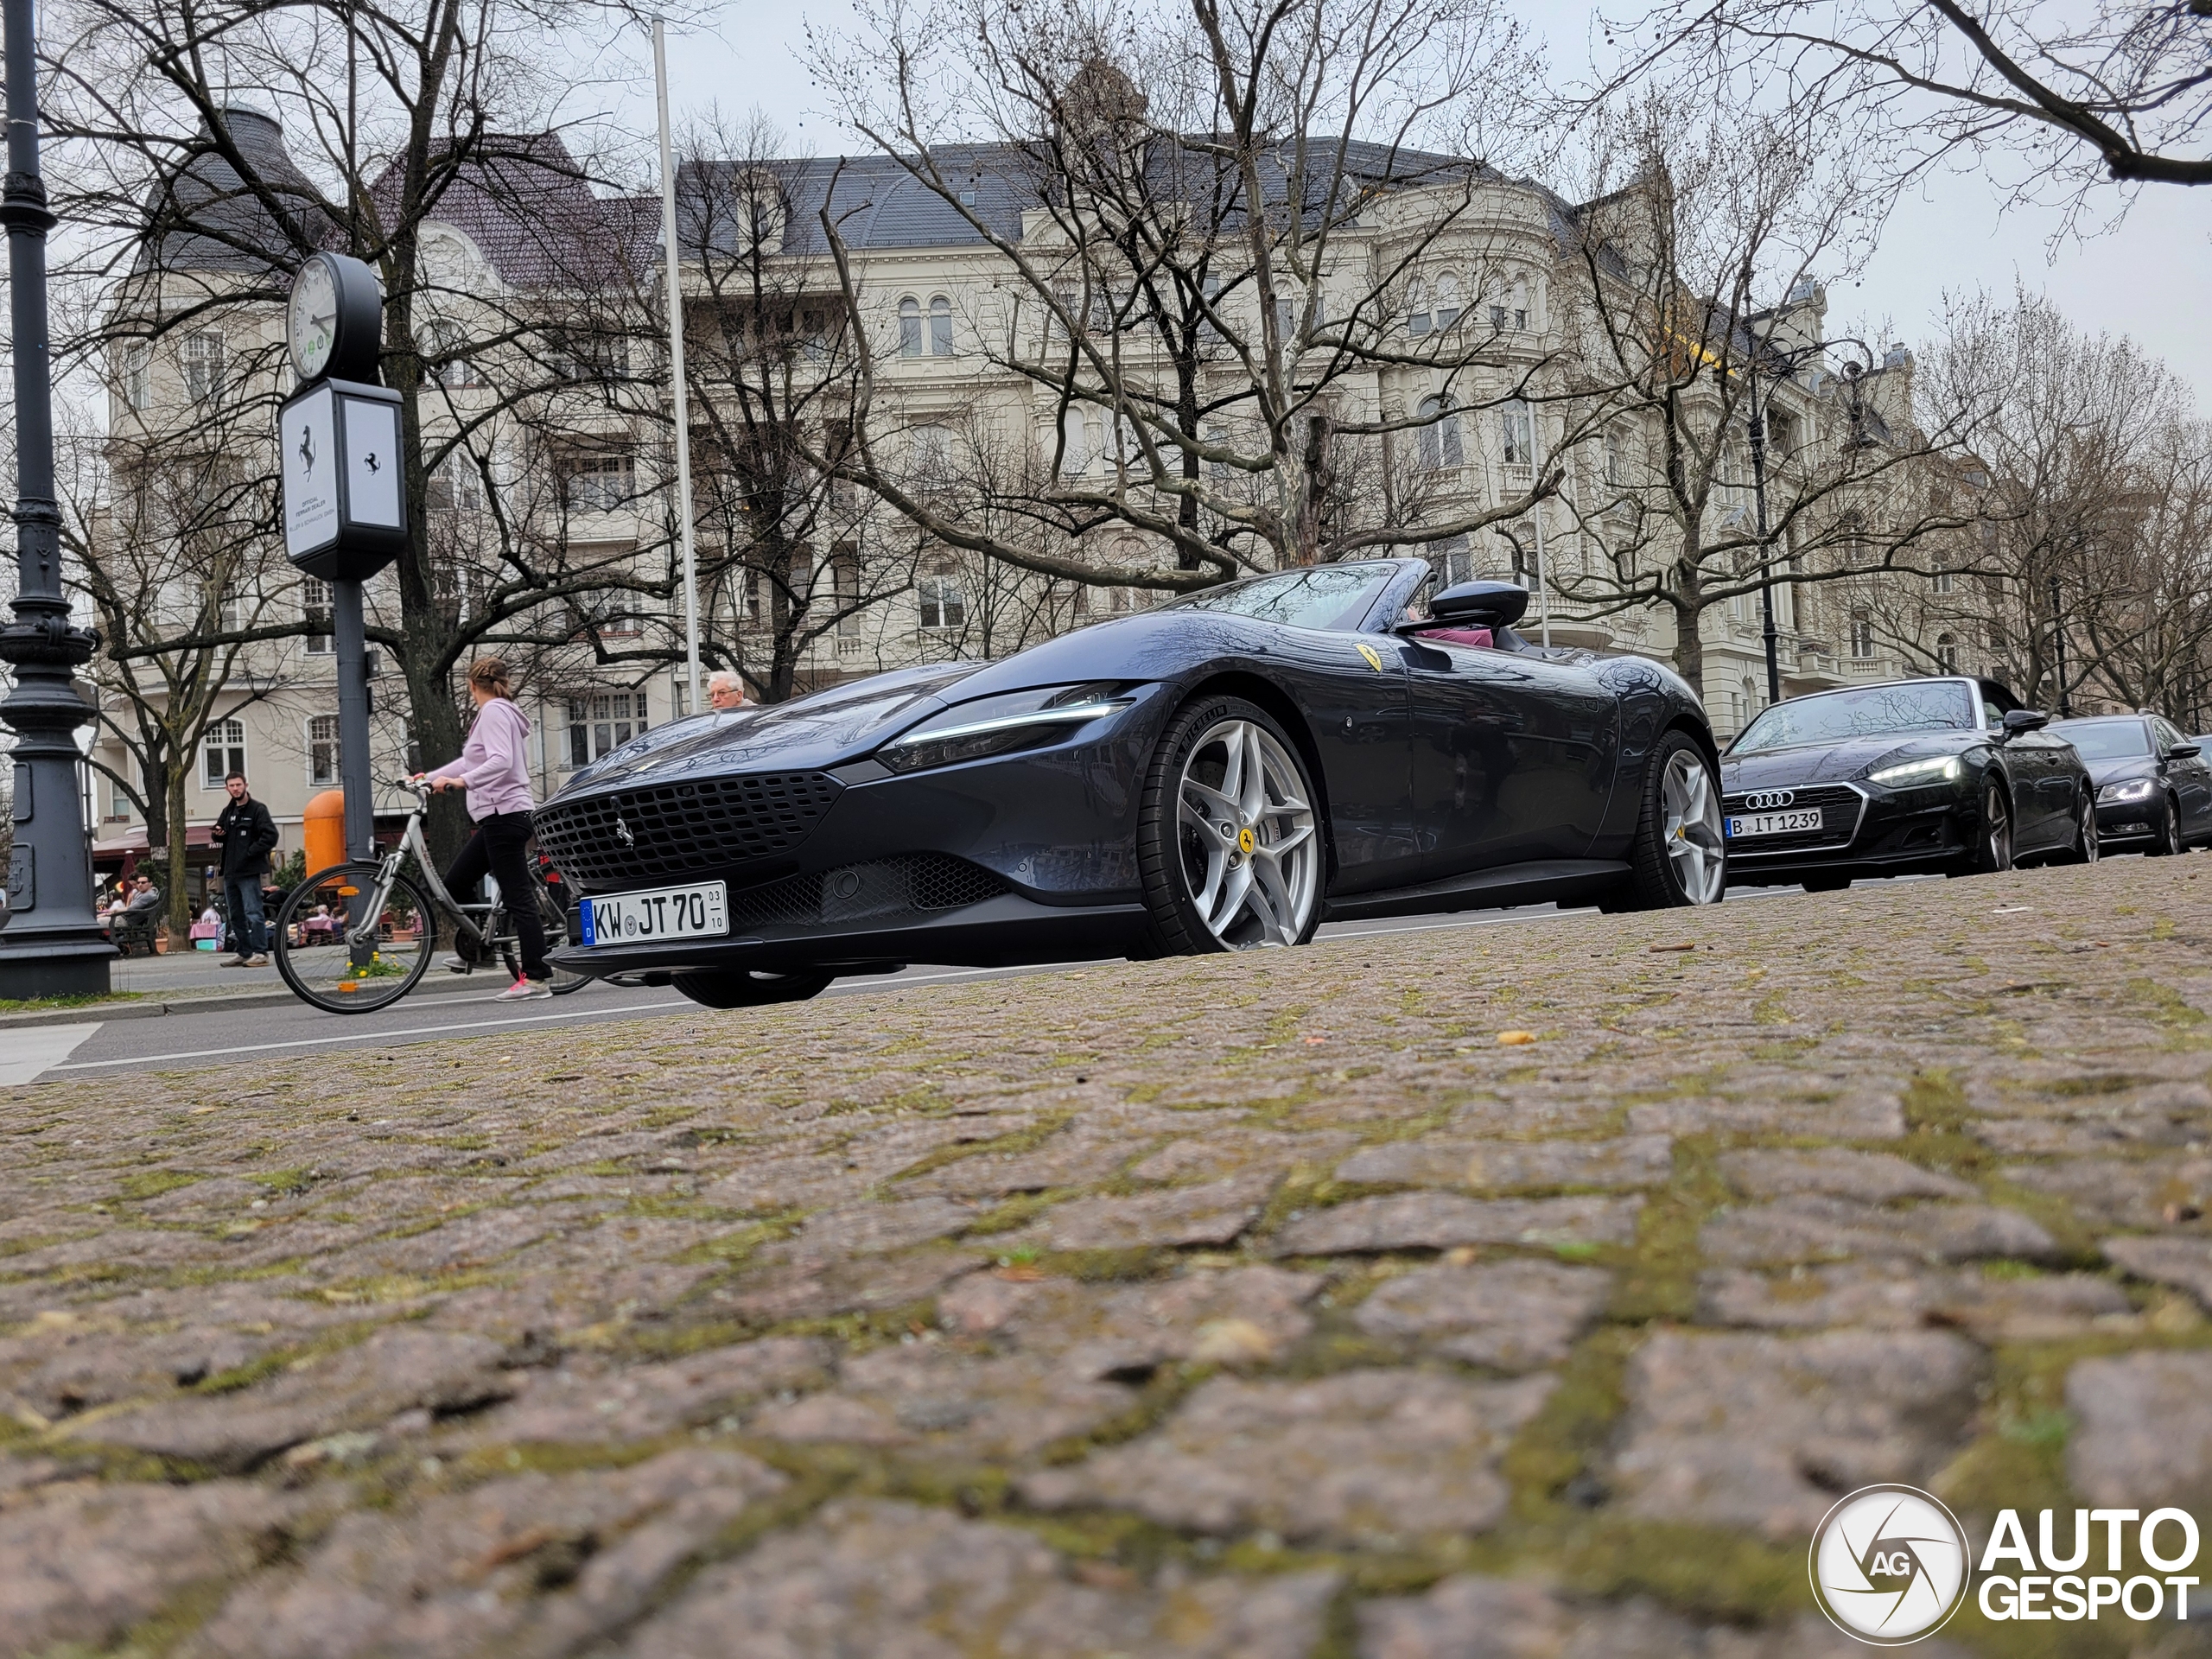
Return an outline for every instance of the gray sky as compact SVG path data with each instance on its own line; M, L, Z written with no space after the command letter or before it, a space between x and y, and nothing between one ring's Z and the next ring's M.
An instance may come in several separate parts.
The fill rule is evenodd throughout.
M2118 230L2051 245L2063 224L2056 210L1999 208L2000 192L1986 178L1955 173L1936 176L1898 207L1872 261L1859 276L1830 282L1830 328L1923 345L1936 327L1945 293L2008 292L2016 279L2050 296L2085 330L2131 334L2190 380L2201 410L2212 414L2212 191L2158 186L2145 190ZM857 146L827 116L798 60L806 21L836 29L849 16L848 0L724 0L718 28L670 36L671 100L677 124L717 104L732 117L757 105L783 128L795 152L832 153ZM1521 0L1532 29L1548 36L1562 69L1581 65L1592 8L1576 0ZM614 110L620 121L649 130L652 115L649 79Z

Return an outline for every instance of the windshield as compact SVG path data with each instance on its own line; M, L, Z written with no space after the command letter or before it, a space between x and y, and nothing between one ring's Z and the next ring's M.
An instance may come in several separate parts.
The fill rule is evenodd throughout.
M1730 748L1735 755L1804 745L1843 742L1855 738L1927 730L1974 729L1978 724L1978 702L1958 681L1929 679L1812 696L1773 705L1759 715Z
M2152 752L2143 722L2134 720L2082 724L2063 723L2054 730L2074 745L2085 760L2098 760L2148 757Z
M1395 565L1364 563L1310 568L1264 577L1223 588L1205 591L1177 601L1172 608L1224 612L1289 626L1318 630L1355 629L1398 570Z

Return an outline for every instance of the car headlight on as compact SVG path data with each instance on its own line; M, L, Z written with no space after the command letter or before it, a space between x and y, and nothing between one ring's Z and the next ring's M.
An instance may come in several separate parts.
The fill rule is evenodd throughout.
M1963 774L1960 758L1954 755L1926 758L1885 767L1867 774L1869 781L1891 787L1915 787L1955 781Z
M1032 747L1077 727L1128 708L1135 699L1122 695L1116 683L1100 683L988 698L945 711L883 746L874 757L892 772L905 773L986 758Z
M2154 791L2155 782L2148 778L2107 784L2098 791L2098 802L2116 804L2139 803L2148 799Z

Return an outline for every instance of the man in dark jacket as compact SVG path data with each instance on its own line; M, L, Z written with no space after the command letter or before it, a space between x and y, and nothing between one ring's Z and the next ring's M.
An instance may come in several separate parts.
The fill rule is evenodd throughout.
M210 838L219 849L227 913L237 940L237 954L226 966L264 966L268 962L262 878L269 871L269 855L278 844L280 836L266 807L251 797L244 774L233 771L225 780L231 800L219 817Z

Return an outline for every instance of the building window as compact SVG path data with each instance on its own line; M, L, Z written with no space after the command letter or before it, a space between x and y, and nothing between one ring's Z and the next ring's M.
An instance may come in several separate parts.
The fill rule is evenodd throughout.
M901 299L899 304L899 353L901 358L919 358L923 353L922 315L918 301L911 296Z
M310 654L330 654L334 649L332 632L332 591L329 583L309 576L302 582L302 619L310 631L305 643L305 651Z
M1770 408L1764 416L1766 448L1773 454L1786 457L1793 454L1796 447L1796 426L1793 416Z
M1502 440L1504 462L1509 467L1530 467L1533 463L1533 432L1531 412L1525 404L1517 401L1506 404L1500 411Z
M1462 313L1458 278L1453 274L1445 273L1437 279L1433 316L1435 328L1440 332L1453 326Z
M957 630L965 626L965 598L957 575L942 573L923 575L917 581L919 626L925 631Z
M949 358L954 355L953 322L950 302L947 296L940 295L931 297L930 303L931 355L938 357Z
M830 563L834 599L837 612L836 632L843 637L856 637L861 632L861 571L858 553L848 546L833 549Z
M248 609L246 603L234 589L226 589L218 598L216 605L216 631L219 633L233 633L245 627Z
M1932 582L1934 591L1939 594L1950 594L1954 590L1954 575L1950 568L1950 561L1948 554L1938 554L1936 557Z
M1615 488L1624 487L1628 482L1627 444L1624 435L1617 429L1608 428L1604 435L1604 474L1606 486Z
M1957 641L1952 634L1947 632L1939 636L1936 645L1935 655L1939 671L1947 675L1956 675L1959 671L1960 652Z
M203 786L211 790L221 790L228 775L233 772L243 773L245 769L245 735L243 723L235 719L213 721L207 728L203 741Z
M568 462L564 483L565 504L570 512L613 512L636 497L634 459L629 453L601 452L575 456Z
M580 628L601 636L633 636L643 632L643 617L639 607L639 595L625 589L607 589L578 596L575 602Z
M941 483L950 474L952 456L952 433L950 428L931 424L916 428L912 439L912 465L915 476L925 482Z
M429 358L429 378L437 385L452 390L475 387L484 385L483 373L469 355L467 333L458 322L446 318L430 322L424 344L425 355Z
M1423 284L1416 278L1408 289L1408 327L1409 335L1416 338L1425 336L1432 331L1433 318Z
M567 698L568 734L565 765L569 770L590 765L647 729L647 694L642 690L581 695Z
M151 379L152 349L149 344L140 342L126 345L123 355L122 391L125 405L134 410L143 411L150 408L152 400Z
M482 475L473 456L458 450L450 454L429 479L426 505L432 511L479 512L484 509L486 499Z
M1872 620L1868 612L1863 609L1853 611L1851 618L1850 636L1851 654L1854 658L1863 660L1872 658L1875 653Z
M1869 562L1870 554L1863 521L1856 513L1845 515L1839 526L1843 565L1848 569L1864 568Z
M308 742L309 784L321 789L339 785L342 774L340 742L340 721L335 715L314 716L308 721Z
M219 331L203 330L188 334L181 346L181 361L188 395L196 402L216 397L224 387L226 343L224 335Z
M1440 397L1433 397L1423 399L1418 408L1420 453L1422 467L1430 471L1464 465L1464 450L1458 414L1447 410Z
M1468 537L1463 534L1427 544L1426 551L1439 582L1444 588L1471 581L1473 577L1472 557Z

